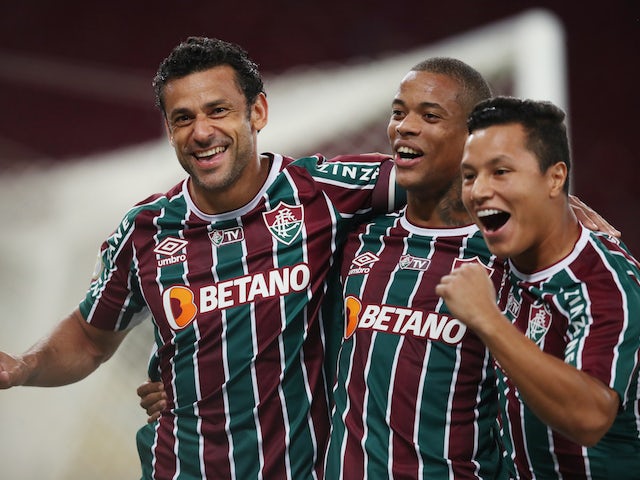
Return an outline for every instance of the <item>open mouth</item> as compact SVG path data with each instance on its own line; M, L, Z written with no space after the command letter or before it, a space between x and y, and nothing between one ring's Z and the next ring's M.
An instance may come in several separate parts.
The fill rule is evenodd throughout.
M226 151L227 147L225 146L217 146L208 150L199 152L195 152L194 155L197 159L202 160L207 159L219 153Z
M405 146L401 146L396 150L398 158L405 160L410 160L418 157L422 155L422 154L423 153Z
M495 231L502 227L510 218L510 214L506 212L500 210L494 209L487 209L485 210L481 210L477 212L477 216L479 220L487 231Z

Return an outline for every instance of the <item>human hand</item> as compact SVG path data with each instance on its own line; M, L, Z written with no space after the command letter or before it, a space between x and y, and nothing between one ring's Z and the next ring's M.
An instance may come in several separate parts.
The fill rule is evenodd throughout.
M438 295L442 297L453 316L475 331L484 326L484 322L493 314L500 313L496 305L496 291L488 275L485 267L475 262L463 264L446 275L442 277L435 290Z
M162 382L156 382L146 381L137 388L136 393L141 398L140 405L145 410L148 415L147 423L152 423L160 417L161 411L167 407L166 395L163 384Z
M6 389L23 384L26 377L26 365L20 357L13 356L0 351L0 389Z
M593 231L597 231L605 233L617 238L621 238L621 232L608 223L605 219L591 208L585 204L577 197L573 195L569 195L569 204L577 218L585 227Z

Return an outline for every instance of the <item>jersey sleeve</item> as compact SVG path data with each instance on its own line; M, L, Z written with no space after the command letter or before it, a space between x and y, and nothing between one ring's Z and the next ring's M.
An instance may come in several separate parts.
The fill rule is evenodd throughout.
M592 281L583 283L580 288L584 289L588 300L584 314L572 315L569 327L570 340L565 351L565 361L597 378L617 392L623 404L630 398L635 400L638 378L640 338L640 272L628 263L626 268L616 269L612 268L608 276L601 276ZM572 307L577 310L581 306L577 304Z
M394 163L388 155L374 153L358 155L344 155L335 157L329 160L320 155L313 156L314 163L310 163L308 159L301 159L309 170L312 176L339 211L344 215L363 213L385 213L397 210L406 204L406 192L396 184Z
M136 273L136 265L132 243L136 211L132 210L127 214L118 227L102 245L99 252L95 270L85 297L79 306L80 312L87 322L98 328L109 330L123 330L131 328L143 321L149 315L148 310L139 290Z

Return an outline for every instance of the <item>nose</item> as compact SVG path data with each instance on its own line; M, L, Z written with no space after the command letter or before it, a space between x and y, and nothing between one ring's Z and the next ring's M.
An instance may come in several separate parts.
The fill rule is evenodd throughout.
M414 114L408 113L402 120L398 122L395 128L396 132L401 136L414 135L418 135L420 130L420 124L418 120Z
M214 127L212 123L209 118L205 115L197 115L194 121L193 128L193 139L200 143L206 143L213 134L214 132Z
M478 174L474 180L472 185L470 189L470 199L476 203L480 203L485 200L492 197L493 191L493 187L492 189L490 178L482 174Z

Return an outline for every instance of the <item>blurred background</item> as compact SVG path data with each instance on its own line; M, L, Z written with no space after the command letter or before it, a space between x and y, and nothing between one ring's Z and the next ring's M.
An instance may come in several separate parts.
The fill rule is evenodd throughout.
M270 123L260 135L261 148L295 156L319 152L327 154L387 151L386 131L390 102L402 77L411 66L430 55L454 55L481 70L497 92L554 101L567 111L574 157L573 192L623 232L623 240L636 256L640 255L640 223L637 219L640 149L636 140L640 102L637 86L640 69L640 3L635 0L549 2L486 0L440 2L363 0L311 2L285 0L232 2L174 1L137 2L118 0L98 2L28 0L3 4L0 19L0 303L0 349L20 353L78 304L85 292L99 246L131 205L154 191L165 191L184 176L164 136L160 113L154 108L151 80L160 61L188 35L207 35L239 43L248 51L264 73L270 107ZM134 389L144 380L151 343L151 326L143 324L132 332L116 355L93 375L76 385L52 389L19 388L0 393L0 479L134 479L140 477L134 433L146 421Z

